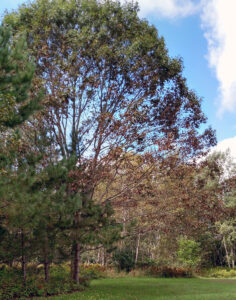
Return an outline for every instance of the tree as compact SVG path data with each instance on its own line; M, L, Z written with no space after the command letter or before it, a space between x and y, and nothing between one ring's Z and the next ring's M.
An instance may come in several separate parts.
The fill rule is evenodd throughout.
M22 170L20 166L22 162L18 159L20 151L20 135L18 130L12 130L27 120L32 113L39 108L40 101L42 97L42 92L33 92L31 89L35 71L35 65L30 57L25 38L23 34L19 35L13 39L12 33L9 27L1 25L0 28L0 125L1 147L0 153L1 169L1 192L0 216L1 222L0 226L1 236L1 242L0 246L1 252L1 261L11 264L15 258L21 256L23 279L26 280L25 257L26 242L25 233L26 224L30 217L30 213L29 198L24 198L25 194L24 184L19 187L19 184L27 181L23 174L19 174ZM15 243L13 251L9 251L9 244ZM15 181L17 172L19 182ZM19 215L20 210L25 211Z
M200 101L196 94L187 88L186 81L182 74L182 63L180 59L170 59L163 38L158 36L157 30L137 16L138 6L132 3L121 4L117 1L77 0L38 0L21 6L18 11L5 16L4 23L12 27L15 35L19 33L19 29L26 32L27 40L31 52L36 58L36 72L39 82L42 82L46 90L46 97L44 101L44 121L54 137L62 157L68 159L75 155L75 164L70 173L75 179L73 191L68 190L67 198L76 191L84 201L94 200L94 193L99 184L105 183L107 192L125 164L127 175L135 170L130 164L130 157L139 153L142 158L136 167L141 171L135 176L130 176L131 181L126 181L112 197L113 201L120 195L130 191L146 177L150 175L152 167L142 172L142 162L152 162L154 157L161 160L165 158L167 152L178 148L182 158L186 160L194 154L199 155L215 142L214 132L209 128L202 133L198 133L199 126L207 121L200 108ZM77 273L79 250L76 250L74 266ZM78 210L73 216L78 228L80 219ZM74 249L79 249L79 240L74 238L72 242ZM104 204L109 198L105 192L99 201Z
M225 251L226 262L227 262L229 269L230 267L234 268L235 267L236 247L236 222L235 217L234 219L226 220L221 223L219 223L217 224L218 230L222 238L222 240Z
M27 47L26 41L23 35L18 36L13 42L11 30L8 27L0 25L0 30L0 125L3 126L12 128L28 119L29 117L35 110L39 108L39 100L43 93L33 94L31 90L31 87L35 70L35 65L30 57ZM30 94L31 91L31 98Z
M201 258L200 257L200 243L197 242L193 240L188 239L185 237L181 237L179 240L178 259L178 260L186 266L189 267L193 268L196 267L197 264L200 263Z
M236 204L235 198L236 176L236 165L234 160L231 156L229 151L224 152L216 152L211 155L209 159L214 160L215 158L215 163L218 164L218 167L221 171L221 175L219 179L219 183L221 187L223 195L224 213L220 221L216 223L216 227L217 231L220 235L220 237L224 250L225 254L226 262L229 268L232 267L233 269L235 265L236 251L236 216L235 212Z
M215 216L216 217L211 219L205 233L201 235L198 239L201 243L203 262L208 265L214 266L228 264L228 266L234 265L235 247L235 169L235 163L230 155L229 151L224 152L215 152L207 156L200 169L200 172L197 177L197 180L199 184L205 191L208 195L208 199L212 199L215 203L215 205L208 208ZM216 211L218 201L218 211Z

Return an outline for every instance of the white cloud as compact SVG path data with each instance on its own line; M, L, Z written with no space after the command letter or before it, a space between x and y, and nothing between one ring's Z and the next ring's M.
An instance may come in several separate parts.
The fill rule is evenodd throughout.
M191 15L195 13L198 7L199 6L195 5L193 1L189 0L139 0L139 3L141 11L140 12L142 16L153 15L161 17L174 18L181 17L185 17Z
M211 149L210 153L215 152L213 151L222 152L226 152L228 149L230 152L230 154L232 158L236 161L236 136L232 138L225 139L220 142L214 147Z
M139 4L141 17L146 17L149 15L155 15L156 17L173 19L181 17L185 17L194 14L198 10L199 6L195 4L193 0L137 0ZM134 1L132 0L121 0L123 3L128 1Z
M203 0L202 3L202 15L201 15L203 27L208 44L208 60L211 67L215 70L217 78L219 82L219 96L221 104L220 109L221 112L227 111L234 111L236 107L236 77L235 73L236 67L236 33L235 35L236 21L235 13L236 9L236 0Z

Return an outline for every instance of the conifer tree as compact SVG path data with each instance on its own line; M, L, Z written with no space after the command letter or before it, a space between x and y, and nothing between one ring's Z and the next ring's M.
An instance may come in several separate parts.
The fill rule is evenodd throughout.
M37 109L38 109L41 96L41 92L37 95L30 91L35 71L35 65L31 56L27 48L26 40L23 35L20 35L16 38L12 38L11 30L5 26L0 26L0 125L12 128L28 119L31 114Z

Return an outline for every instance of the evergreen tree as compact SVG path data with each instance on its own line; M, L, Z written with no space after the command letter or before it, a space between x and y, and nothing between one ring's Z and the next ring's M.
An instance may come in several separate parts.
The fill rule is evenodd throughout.
M23 35L19 35L18 37L13 39L11 31L7 26L0 26L0 125L12 128L28 119L31 114L37 109L38 109L41 96L41 92L37 95L30 90L35 70L35 65L31 56L27 48L26 40Z

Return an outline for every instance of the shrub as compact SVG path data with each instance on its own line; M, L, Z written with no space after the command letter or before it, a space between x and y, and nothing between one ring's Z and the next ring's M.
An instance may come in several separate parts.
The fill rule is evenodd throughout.
M63 267L54 266L51 269L49 282L45 282L42 275L40 274L31 273L29 278L27 280L25 285L23 285L22 280L21 273L19 270L15 269L8 270L7 268L1 268L0 273L0 299L6 300L24 297L24 298L40 296L48 296L71 292L82 290L88 285L88 278L84 278L82 274L80 280L80 285L75 284L70 278L68 271Z
M80 267L80 272L83 277L86 277L90 279L97 279L106 277L106 267L99 264L82 264Z
M165 266L165 267L156 266L153 266L146 268L146 274L150 276L160 277L169 278L174 278L172 277L178 278L183 277L188 278L193 277L193 274L191 269L189 268L185 268L169 267Z
M119 270L124 270L127 272L129 272L134 268L135 264L135 260L134 253L129 248L125 248L125 249L118 250L117 249L113 255L113 259L117 266Z
M156 265L156 261L152 259L148 259L148 258L142 261L138 261L136 265L136 267L141 268L149 267L152 266Z
M235 278L236 276L236 269L220 268L215 268L213 269L207 270L203 275L207 277L220 278Z
M192 268L196 267L197 264L201 261L200 254L200 243L190 239L188 239L185 237L181 237L179 240L178 258L179 261L185 266Z

